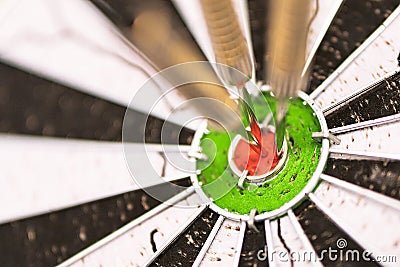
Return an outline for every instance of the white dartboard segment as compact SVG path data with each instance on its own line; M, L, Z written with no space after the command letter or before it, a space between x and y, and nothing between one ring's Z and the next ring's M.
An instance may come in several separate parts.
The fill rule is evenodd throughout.
M284 216L277 220L271 221L271 230L274 247L273 248L273 260L276 266L280 267L281 266L322 266L320 262L317 259L315 251L312 247L308 247L303 243L301 239L297 233L288 216ZM310 262L311 257L315 257L311 260ZM304 257L305 254L308 257Z
M377 126L387 124L394 123L400 121L400 113L395 114L379 118L351 124L343 126L331 128L330 132L336 135L337 134L341 134L369 127Z
M81 257L74 258L74 262L70 264L62 264L61 266L126 266L142 266L154 253L153 249L158 249L167 241L169 237L175 233L179 228L183 224L199 209L192 206L201 202L196 194L192 194L183 200L176 204L178 205L169 207L146 219L146 220L100 247Z
M141 188L136 184L127 167L121 143L114 142L92 141L11 135L0 135L0 162L1 168L0 181L1 185L0 192L0 203L1 207L0 222L2 223L49 212L104 198ZM141 165L144 160L152 162L153 170L144 169L139 173L141 177L157 174L161 177L160 181L169 181L187 177L187 174L173 167L164 157L163 149L171 148L171 155L180 153L175 146L148 145L148 151L147 156L140 153L135 154L131 157L135 160L135 164ZM139 144L130 144L133 150Z
M316 1L312 1L312 8L311 12L312 16L311 20L307 39L306 56L307 59L305 69L309 68L312 64L313 59L317 50L321 43L333 19L343 2L343 0L323 1L318 0Z
M200 265L204 267L213 266L222 266L220 265L228 266L232 266L234 261L235 254L240 252L236 251L236 246L238 242L239 235L240 229L240 222L225 219L222 224L218 232L211 245L207 251Z
M327 79L311 96L316 95L315 101L322 109L360 89L374 81L383 77L387 74L394 71L398 68L398 63L397 58L400 52L400 38L398 31L400 24L400 6L392 14L365 42L365 43L350 55L350 60L344 61L340 67L334 72L332 77ZM337 71L341 72L336 78Z
M134 89L141 85L150 75L155 73L155 69L122 41L114 32L110 24L103 18L98 15L93 8L81 1L74 0L62 3L44 0L33 1L19 0L19 7L15 8L2 26L0 35L2 40L0 46L1 58L35 72L71 85L122 105L127 106L134 93Z
M377 202L366 197L325 182L322 182L314 194L320 202L333 214L332 219L360 244L363 248L373 252L373 257L393 255L400 259L400 251L397 246L400 244L400 231L398 226L400 223L400 215L398 211L381 203ZM380 262L385 266L396 266L396 262Z
M335 135L340 139L341 143L338 145L332 145L332 149L339 149L344 150L350 152L368 152L386 154L398 155L400 150L400 143L397 141L400 140L400 122L394 122L396 123L386 124L365 128L341 134Z
M40 0L35 1L19 0L15 8L11 9L7 15L0 18L3 22L0 26L0 59L27 71L71 87L83 92L113 102L127 108L133 98L150 77L158 72L157 68L139 51L125 39L115 26L98 10L88 1L80 0L62 1ZM175 90L162 99L151 114L165 120L176 105L184 100ZM146 88L146 93L149 99L158 99L166 90L170 89L170 84L164 79L159 79ZM132 108L148 115L154 103L139 101ZM170 121L182 126L186 123L175 117L170 117ZM187 108L186 113L190 113L192 117L200 114L196 111Z

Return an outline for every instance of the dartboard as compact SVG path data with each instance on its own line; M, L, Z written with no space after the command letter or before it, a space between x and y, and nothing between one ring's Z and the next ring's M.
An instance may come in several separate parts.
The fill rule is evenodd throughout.
M6 0L0 2L0 182L0 262L2 266L350 266L397 266L400 261L400 67L400 8L398 0L313 0L307 43L307 53L310 60L310 82L300 95L298 108L307 106L308 114L292 109L303 127L287 140L299 159L291 165L289 160L283 170L288 178L286 187L280 188L276 179L251 190L235 185L227 195L217 200L210 197L202 188L206 174L213 176L213 171L195 169L208 160L204 146L205 137L213 138L204 123L181 124L179 118L165 115L176 105L177 96L169 96L161 108L148 112L139 101L131 102L138 91L145 92L145 98L163 91L141 91L144 84L161 70L187 62L213 61L213 52L199 0L148 0L92 0L50 1ZM268 96L264 65L268 0L232 0L234 11L252 53L255 66L254 83ZM315 147L310 151L296 146L302 132ZM182 154L186 155L192 172L179 166ZM139 182L157 176L156 182L144 186ZM208 169L224 158L217 153ZM189 107L183 113L196 115L199 111ZM304 126L307 115L316 124ZM296 182L303 179L305 186L297 189ZM155 196L153 192L162 192L162 197ZM123 128L129 128L129 136L124 133Z

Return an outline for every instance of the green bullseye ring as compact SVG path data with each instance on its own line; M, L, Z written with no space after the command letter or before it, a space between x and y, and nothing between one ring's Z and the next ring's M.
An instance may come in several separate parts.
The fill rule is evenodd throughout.
M288 151L288 158L285 167L278 173L276 178L251 191L235 187L222 197L215 200L213 204L226 211L235 214L249 214L251 210L256 209L259 213L269 212L278 209L298 195L310 180L317 168L321 153L322 144L312 138L312 132L320 132L321 128L320 123L311 106L301 99L294 99L289 104L287 117ZM215 143L216 148L208 146L206 141L201 143L202 152L210 158L214 152L216 154L212 163L209 162L197 161L197 168L203 171L196 177L201 184L209 184L219 177L228 168L228 152L231 140L228 133L211 131L207 134L203 135L202 139L210 139ZM276 101L267 91L264 95L272 111L275 112L276 108ZM259 102L255 101L253 106L257 113L262 113L262 101ZM232 177L238 178L232 172Z

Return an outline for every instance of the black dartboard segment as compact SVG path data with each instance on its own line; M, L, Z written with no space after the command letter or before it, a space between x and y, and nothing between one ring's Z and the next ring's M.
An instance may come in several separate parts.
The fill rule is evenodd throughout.
M365 90L365 92L350 99L334 110L330 111L326 117L327 123L329 128L333 128L366 121L400 113L400 73L398 72L393 75L371 86Z
M324 173L368 189L396 199L400 200L400 162L390 162L370 160L356 160L334 159L329 159Z
M165 266L163 267L172 266L191 266L194 262L218 218L218 214L207 208L184 232L180 234L178 238L164 251L152 262L150 266Z
M121 141L122 135L122 124L126 108L98 98L79 92L73 89L25 72L5 64L0 63L0 132L58 137L76 138L96 140ZM161 143L161 128L164 122L150 115L145 126L144 124L148 116L139 112L128 110L133 114L128 117L137 119L129 123L136 125L131 129L137 129L137 133L130 135L139 137L144 135L138 132L146 126L145 138L148 143ZM168 129L175 129L167 135L164 141L174 143L179 137L182 144L190 144L193 132L184 128L175 126ZM140 137L127 141L141 142Z
M116 141L121 140L121 127L125 109L119 106L113 105L97 98L83 94L66 87L0 63L0 132L62 137L81 138L87 139Z
M255 225L258 231L251 228L247 228L245 234L242 247L240 254L239 266L268 266L268 261L267 257L263 257L259 258L257 253L261 250L265 251L266 246L265 231L264 223L262 222L260 223L256 223Z
M168 31L169 38L162 39L163 44L156 43L164 51L148 53L142 51L147 57L161 69L186 62L185 57L189 56L186 60L193 61L203 61L207 60L199 47L174 6L172 1L154 0L140 1L142 0L88 0L101 10L105 16L115 24L128 40L132 41L135 46L140 49L145 50L148 44L144 46L132 36L132 32L134 32L135 20L147 12L154 10L160 11L162 15L165 15L172 30ZM167 51L178 51L186 46L188 50L175 58L166 59L170 55L166 55ZM185 44L180 44L177 42L170 42L174 39L182 41ZM160 42L155 37L154 42Z
M92 202L51 213L0 225L0 266L53 266L65 260L131 221L162 203L149 196L144 190L137 190L135 191ZM190 179L182 179L176 183L183 186L190 186ZM159 190L167 190L170 186L167 184L156 186ZM169 197L173 197L177 192Z
M306 92L310 93L320 84L369 36L391 13L396 8L399 3L397 0L383 0L379 1L367 0L344 0L344 3L336 15L331 26L328 30L319 48L316 53L313 68L311 72L310 86ZM266 81L264 65L266 45L265 40L268 1L255 0L248 1L249 15L256 66L256 75L257 79Z
M261 80L265 82L264 58L264 54L266 49L266 45L265 43L266 39L267 7L268 1L258 0L249 0L248 3L249 20L251 32L252 44L254 52L256 76L258 80Z
M315 55L315 59L311 74L310 85L307 92L309 93L316 89L355 49L359 47L362 42L384 21L399 4L399 0L381 0L377 1L371 0L345 0L335 17Z
M345 256L346 251L358 251L359 255L362 255L364 249L359 246L354 240L332 222L325 214L318 210L314 204L307 200L297 207L294 212L318 256L322 255L323 251L328 251L330 248L339 250L337 246L337 239L344 238L347 242L347 246L342 249ZM326 253L325 256L320 259L324 266L335 266L339 267L348 266L379 266L378 264L372 261L365 261L361 256L359 262L350 261L352 262L340 261L339 257L335 260L330 260Z

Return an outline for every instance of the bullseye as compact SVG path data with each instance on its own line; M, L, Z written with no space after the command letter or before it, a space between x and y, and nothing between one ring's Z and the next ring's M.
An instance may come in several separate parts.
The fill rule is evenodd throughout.
M231 144L228 155L229 165L231 169L237 176L242 177L245 173L244 181L260 185L275 178L275 174L281 170L285 163L287 158L287 144L285 140L280 153L278 153L275 142L275 130L273 126L267 126L269 127L261 128L260 145L258 146L249 142L239 135L235 137Z
M210 159L216 152L213 162L207 162L200 160L196 162L199 173L191 177L194 185L199 187L198 193L210 201L210 207L219 213L230 218L243 219L255 208L258 212L256 220L275 217L285 211L289 207L298 204L302 197L315 187L328 155L329 141L322 136L322 144L312 136L316 133L327 133L327 127L322 113L307 95L300 93L298 99L291 100L288 107L286 134L280 152L277 152L275 142L275 126L268 118L270 113L264 114L264 119L260 126L259 142L255 143L252 139L242 135L218 131L210 129L202 134L196 134L195 139L207 139L214 142L216 150L205 143L198 148ZM275 99L269 92L265 92L259 97L264 97L271 108L272 115L276 110L277 104ZM255 110L259 111L263 101L254 101ZM193 144L201 144L195 140ZM222 190L228 190L222 195Z
M233 153L233 162L239 169L241 171L247 170L249 174L253 176L255 175L259 176L265 174L272 169L278 164L280 158L279 157L275 147L275 134L271 131L267 129L262 131L261 140L261 146L259 147L245 140L241 139L237 143Z

